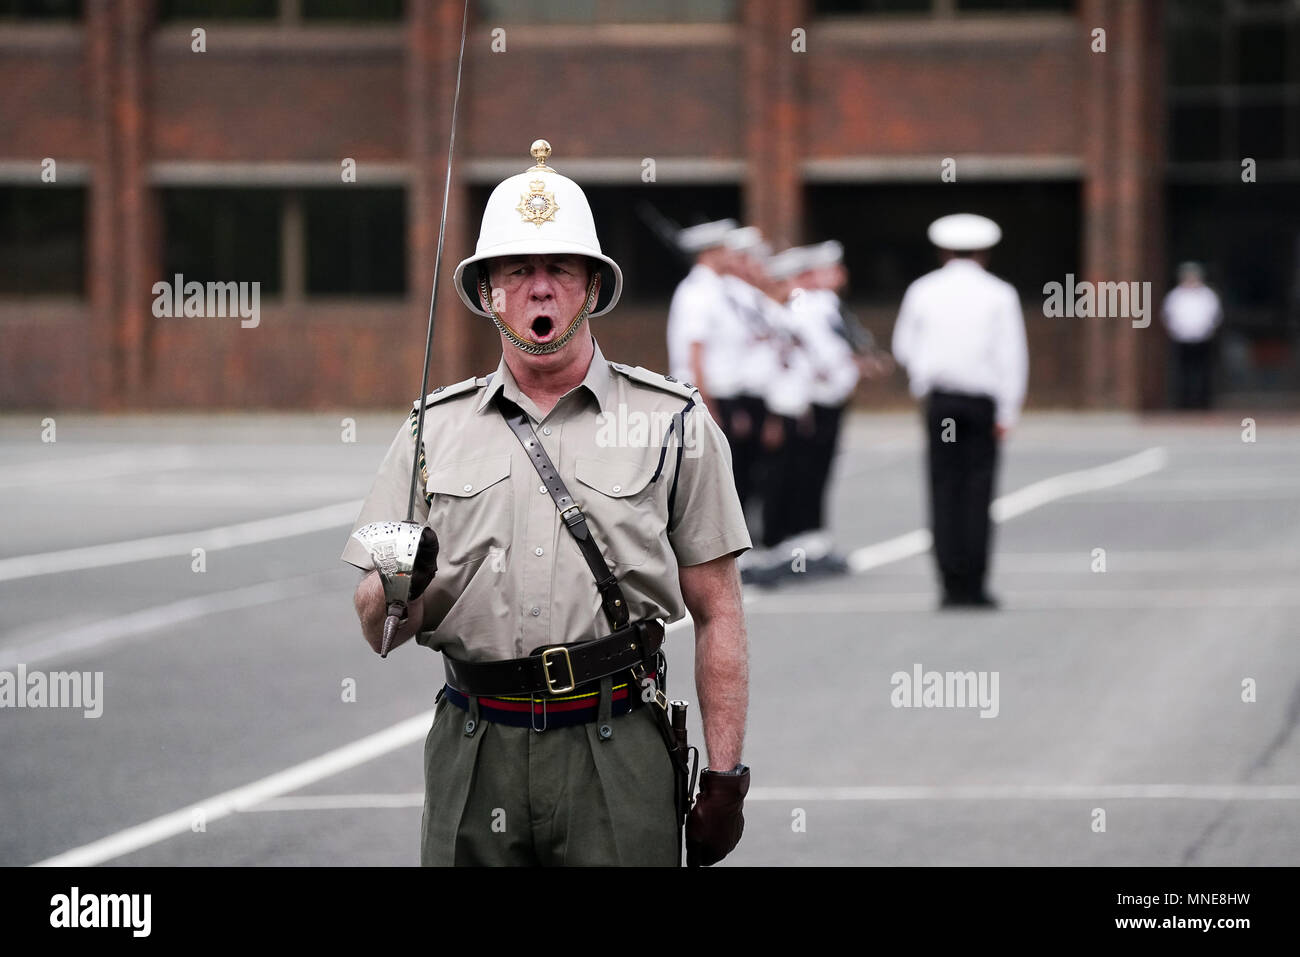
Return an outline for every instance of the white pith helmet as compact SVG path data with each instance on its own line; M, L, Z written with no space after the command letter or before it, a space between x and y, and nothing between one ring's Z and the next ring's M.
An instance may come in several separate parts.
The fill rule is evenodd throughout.
M599 293L589 315L594 317L610 311L621 296L622 274L616 262L602 253L588 201L578 184L545 165L552 149L547 141L540 139L533 142L530 151L538 163L522 173L507 178L494 189L485 207L475 253L461 262L454 271L454 284L461 299L470 310L479 315L489 317L479 301L479 273L476 264L497 257L540 254L573 254L589 257L597 262L600 279Z

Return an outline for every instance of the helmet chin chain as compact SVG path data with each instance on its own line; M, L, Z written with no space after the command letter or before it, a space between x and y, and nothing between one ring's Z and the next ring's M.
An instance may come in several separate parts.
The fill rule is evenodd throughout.
M479 290L480 296L496 326L511 344L523 352L534 355L550 354L558 351L573 337L581 323L588 315L595 304L598 288L599 272L593 271L584 305L566 328L563 334L550 343L540 344L528 342L512 331L501 319L492 304L491 291L486 276L480 275L479 282Z

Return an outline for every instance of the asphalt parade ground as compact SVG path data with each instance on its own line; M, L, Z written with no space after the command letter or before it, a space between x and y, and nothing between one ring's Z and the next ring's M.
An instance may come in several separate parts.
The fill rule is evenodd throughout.
M1003 449L991 589L1004 603L999 611L938 611L928 548L920 419L911 414L855 415L834 468L833 530L855 571L841 578L794 577L777 589L746 591L753 684L745 758L754 771L743 840L727 865L1288 865L1300 859L1300 422L1261 416L1252 441L1243 441L1242 413L1187 418L1031 413ZM402 411L358 418L350 442L341 415L58 417L56 442L43 442L40 415L0 417L0 671L103 673L93 708L0 708L0 865L417 865L424 740L441 674L440 657L412 643L382 661L362 642L351 605L358 574L337 557ZM675 627L668 642L671 696L693 700L690 624Z

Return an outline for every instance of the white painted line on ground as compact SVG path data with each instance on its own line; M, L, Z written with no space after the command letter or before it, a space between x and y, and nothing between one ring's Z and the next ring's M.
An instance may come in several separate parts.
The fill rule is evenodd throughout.
M1001 611L1073 610L1192 609L1199 611L1222 609L1300 607L1300 588L1287 585L1272 588L1208 589L1121 589L1049 590L1001 594ZM799 615L861 613L934 609L935 593L930 592L864 594L760 595L746 609L747 614L792 614ZM979 615L982 610L976 609L964 613Z
M407 719L391 727L254 782L220 794L93 842L39 862L35 866L94 866L189 831L198 817L207 824L369 761L395 749L420 740L428 733L434 714L430 710Z
M7 669L19 663L29 665L77 652L83 652L110 643L141 638L153 632L223 612L271 604L277 601L317 594L335 586L338 572L326 572L258 584L172 602L53 633L13 647L0 647L0 669Z
M157 470L185 468L194 464L196 460L195 451L186 447L170 447L151 451L119 452L93 456L54 458L46 460L33 460L0 466L0 488L43 486L53 483L74 481L88 483L110 477L153 472Z
M231 525L92 546L0 559L0 582L65 572L181 556L188 560L194 548L201 547L210 552L291 537L352 524L360 510L362 500L354 500L313 509Z
M240 809L249 813L259 812L370 809L423 807L424 792L405 792L407 793L375 794L302 795L272 798L255 806Z
M389 729L280 773L80 847L46 860L42 864L89 866L107 861L189 830L196 809L216 808L224 816L308 785L316 781L382 755L419 738L433 717L431 711L402 722ZM1139 477L1165 465L1163 449L1151 449L1100 468L1067 474L1071 476L1093 476L1092 481L1113 484ZM856 551L854 557L866 553L875 564L866 564L864 569L884 563L880 555L896 554L895 561L908 556L905 550L886 542ZM1069 489L1087 489L1084 479L1076 478L1057 487L1057 494L1076 494ZM691 626L691 618L687 616L666 626L668 634ZM1027 510L1051 500L1040 495L1034 504L1022 509ZM355 510L346 522L353 521L360 504L347 503ZM906 535L890 541L895 543L910 537ZM1050 479L1035 485L1043 486L1054 481Z
M994 522L1001 522L1065 497L1107 488L1134 480L1164 468L1169 459L1165 448L1155 447L1117 461L1093 468L1061 474L1032 484L994 500L990 510ZM856 574L928 552L933 542L929 529L919 529L873 545L857 549L848 555L847 560L850 569Z
M775 802L955 801L1096 800L1299 801L1300 785L1228 784L1113 784L1109 785L919 785L836 787L753 787L747 795L746 802ZM385 794L343 794L278 797L241 810L249 812L289 812L410 808L423 806L423 791Z
M1132 784L1080 785L939 785L840 787L753 787L746 796L746 801L777 802L822 801L850 802L863 801L977 800L1041 800L1108 799L1164 800L1175 799L1221 801L1277 800L1290 801L1300 800L1300 785L1230 784Z
M1163 469L1168 464L1168 454L1164 448L1155 447L1117 461L1094 468L1061 474L1032 484L995 500L990 510L994 521L1002 522L1062 498L1120 485Z
M1258 549L1254 550L1208 549L1192 547L1186 549L1157 551L1129 551L1116 548L1107 549L1106 558L1109 573L1132 571L1194 571L1211 573L1218 571L1247 571L1270 572L1300 568L1300 552L1293 549ZM1077 574L1092 575L1091 567L1093 562L1090 550L1085 548L1069 552L1017 552L999 551L994 559L999 570L1021 573Z

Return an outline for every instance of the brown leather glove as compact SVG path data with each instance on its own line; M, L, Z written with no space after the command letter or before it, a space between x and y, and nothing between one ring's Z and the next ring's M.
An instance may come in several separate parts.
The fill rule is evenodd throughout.
M740 841L744 828L743 801L749 788L750 778L749 768L738 764L738 771L729 774L706 769L700 773L699 794L687 819L685 831L688 866L712 866L727 856Z

